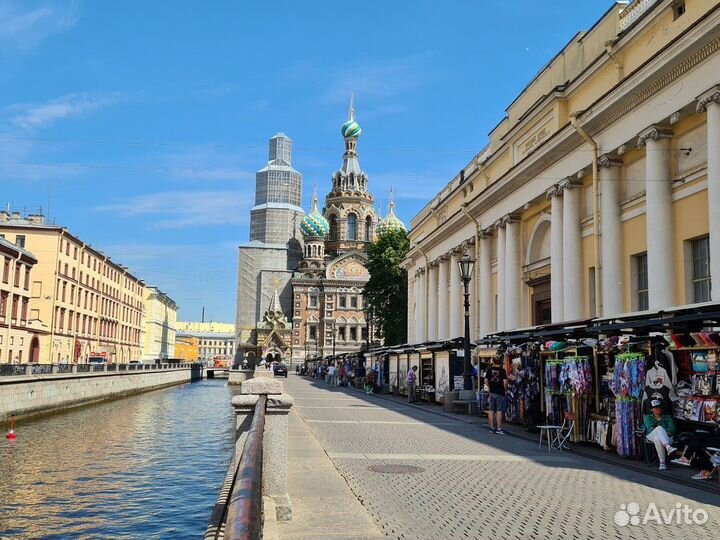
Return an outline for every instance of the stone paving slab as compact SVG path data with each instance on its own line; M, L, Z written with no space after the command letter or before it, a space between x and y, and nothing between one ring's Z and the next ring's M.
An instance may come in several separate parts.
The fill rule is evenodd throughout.
M288 439L289 452L288 465L288 490L293 508L293 519L289 522L278 522L275 532L277 539L284 540L314 540L318 539L343 540L375 540L384 537L365 508L354 494L317 441L299 414L292 410L289 416Z
M320 400L304 401L301 396L326 399L325 408L297 408L296 414L310 420L306 424L354 494L387 538L402 540L475 539L560 539L611 538L716 539L720 528L720 500L713 494L573 454L539 452L536 443L515 437L495 435L473 423L461 421L438 425L439 415L345 389L328 389L315 381L292 376L285 387L300 406L307 402L317 406ZM668 513L679 505L706 512L708 521L705 525L648 523L628 526L622 520L641 517L652 504ZM404 415L407 423L377 424L366 420L401 422ZM348 397L354 397L359 405L371 405L374 409L353 406ZM324 530L317 530L314 538L326 538ZM380 472L399 465L398 473ZM385 403L393 410L381 412ZM414 425L424 419L429 425ZM308 471L307 483L315 472Z

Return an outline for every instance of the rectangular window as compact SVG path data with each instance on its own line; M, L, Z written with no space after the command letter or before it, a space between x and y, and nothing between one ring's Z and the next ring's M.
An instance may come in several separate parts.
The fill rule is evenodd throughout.
M368 337L368 328L366 327L362 327L361 330L361 337L362 341L366 341Z
M680 17L686 12L686 8L685 1L676 1L673 7L673 20L675 20Z
M355 327L350 327L350 341L357 341L357 328Z
M635 310L642 311L649 309L648 276L647 253L644 253L633 256L633 265L635 272Z
M696 303L710 301L711 297L710 261L709 242L709 237L703 237L691 241L692 263L692 280L693 296L692 301Z
M16 241L15 243L18 247L23 248L25 247L26 238L25 235L16 235Z
M338 328L338 340L343 341L347 340L346 339L346 329L344 326Z
M3 276L3 280L4 284L9 282L9 278L10 260L6 257L4 261Z
M340 308L345 308L346 306L346 298L344 295L340 295L338 300L339 302L339 304L338 304Z
M31 267L29 266L25 266L24 284L24 288L25 290L29 290L30 284L30 277Z
M309 339L314 341L315 340L317 339L317 329L315 325L311 325L310 327L309 325Z
M588 268L588 285L589 307L589 313L591 318L596 317L596 282L595 267Z
M356 296L352 296L351 298L350 296L350 306L353 308L357 308L358 306L358 301Z
M15 288L20 286L20 277L22 266L23 265L17 264L15 266L14 283Z
M318 306L318 297L315 295L310 295L309 298L309 307L312 308L317 308Z

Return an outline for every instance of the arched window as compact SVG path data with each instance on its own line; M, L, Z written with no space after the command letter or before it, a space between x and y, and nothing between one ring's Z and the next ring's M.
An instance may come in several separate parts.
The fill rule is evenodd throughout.
M371 241L372 221L372 217L368 216L365 221L365 239L367 242Z
M330 225L329 237L331 241L337 241L338 239L338 228L337 219L334 215L330 219L329 227Z
M347 236L348 240L357 240L357 219L356 215L352 213L348 215L347 222Z

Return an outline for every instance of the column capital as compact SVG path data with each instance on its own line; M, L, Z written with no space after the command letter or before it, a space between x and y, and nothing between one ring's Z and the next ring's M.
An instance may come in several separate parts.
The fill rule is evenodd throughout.
M521 220L520 215L516 214L507 214L501 218L503 222L505 225L520 222Z
M559 192L566 190L571 190L575 188L581 187L582 185L578 178L570 176L564 179L558 184L558 188Z
M479 236L481 240L491 238L495 236L495 231L493 227L492 226L484 229L480 231Z
M585 169L582 169L576 173L575 177L579 180L581 180L585 175L586 174Z
M673 134L672 130L665 128L661 126L654 125L646 129L639 134L638 135L638 141L637 145L639 149L645 146L648 140L658 140L664 138L672 138Z
M426 273L426 269L425 267L421 267L417 270L417 274L421 275Z
M448 254L442 254L444 255L440 255L436 260L438 263L439 264L445 262L449 260L449 258Z
M428 269L437 267L438 265L438 263L437 258L436 260L430 261L427 266L428 268Z
M696 106L696 112L699 114L706 111L707 107L712 104L720 104L720 85L715 85L704 93L696 98L698 102Z
M555 184L557 185L554 185L545 192L545 196L547 200L551 200L554 197L560 196L562 191L560 188L559 184Z
M618 167L623 165L623 160L617 157L614 157L608 154L606 154L599 157L598 164L601 167L607 168L614 167Z

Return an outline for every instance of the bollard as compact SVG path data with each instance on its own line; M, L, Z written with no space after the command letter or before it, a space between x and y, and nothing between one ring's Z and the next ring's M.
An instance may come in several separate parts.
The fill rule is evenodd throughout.
M32 375L33 373L33 366L32 364L28 364L26 365L25 366L25 375Z
M52 364L51 367L51 373L55 374L59 373L59 367L61 367L57 364Z
M237 417L236 461L244 444L243 432L248 429L254 413L254 407L260 395L267 395L265 426L263 437L263 495L272 498L275 503L276 517L277 521L292 521L292 506L287 490L288 416L293 404L293 398L283 392L283 385L279 380L262 377L257 377L243 382L241 386L241 394L233 397L232 402Z
M71 373L76 373L78 372L78 368L77 364L73 364L71 367Z

